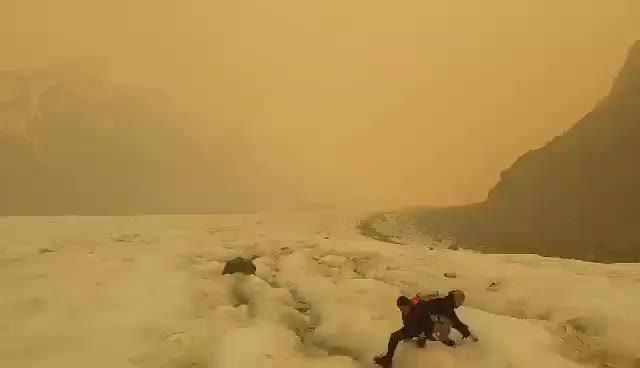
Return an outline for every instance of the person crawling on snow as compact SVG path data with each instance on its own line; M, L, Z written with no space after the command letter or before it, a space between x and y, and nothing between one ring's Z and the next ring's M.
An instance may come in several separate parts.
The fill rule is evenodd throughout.
M398 345L402 341L416 338L418 347L423 348L426 344L426 340L439 341L450 347L455 347L455 343L449 336L451 328L458 330L464 338L470 338L475 342L479 341L477 337L471 333L467 325L460 320L454 310L464 304L465 294L460 290L451 290L447 296L425 300L416 297L412 300L401 295L397 300L397 305L402 314L403 327L390 335L387 354L373 358L376 364L384 368L391 368L393 356Z

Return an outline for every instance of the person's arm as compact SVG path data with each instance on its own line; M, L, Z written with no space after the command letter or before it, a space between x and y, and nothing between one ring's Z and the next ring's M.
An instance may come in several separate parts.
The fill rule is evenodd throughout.
M460 332L464 338L470 337L471 333L467 325L462 322L457 315L455 311L456 310L451 310L448 317L449 317L452 323L452 327Z

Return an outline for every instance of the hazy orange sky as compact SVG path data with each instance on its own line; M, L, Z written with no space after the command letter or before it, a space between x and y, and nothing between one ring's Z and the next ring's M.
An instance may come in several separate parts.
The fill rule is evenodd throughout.
M27 68L67 62L87 62L104 67L119 81L161 88L213 116L212 123L235 127L250 136L257 158L317 199L364 200L372 203L399 205L464 203L483 199L500 172L526 151L539 146L577 121L606 93L632 42L640 38L640 0L591 0L385 1L325 0L321 1L163 0L0 0L0 68Z

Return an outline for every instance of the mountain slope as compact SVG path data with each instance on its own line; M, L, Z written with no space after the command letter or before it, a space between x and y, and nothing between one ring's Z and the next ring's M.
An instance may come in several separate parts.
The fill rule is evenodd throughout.
M237 134L177 108L163 98L148 92L111 85L89 74L72 71L47 70L40 72L0 72L0 172L4 173L0 185L0 215L184 213L238 210L254 210L277 181L257 164L242 137Z
M640 105L640 40L630 49L627 60L613 84L610 93L589 113L565 133L555 138L543 147L526 153L501 174L501 181L490 191L486 201L463 207L432 210L420 210L416 213L418 225L429 232L450 234L472 247L483 244L485 250L500 252L532 252L540 254L601 261L640 262L640 232L636 229L640 221Z

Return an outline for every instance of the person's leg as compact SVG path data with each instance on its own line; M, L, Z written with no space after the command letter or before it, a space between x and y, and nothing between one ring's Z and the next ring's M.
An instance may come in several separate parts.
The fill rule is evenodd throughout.
M388 348L386 356L390 358L392 358L399 343L404 340L408 338L402 329L400 329L391 334L388 344Z
M389 340L387 353L382 356L374 358L374 362L383 367L387 368L391 367L392 360L396 349L399 343L404 340L408 338L402 329L400 329L391 334Z

